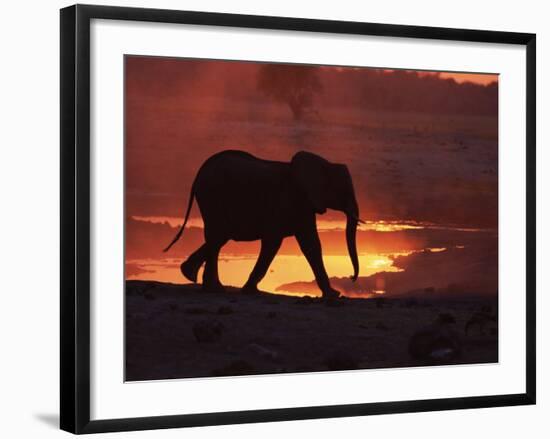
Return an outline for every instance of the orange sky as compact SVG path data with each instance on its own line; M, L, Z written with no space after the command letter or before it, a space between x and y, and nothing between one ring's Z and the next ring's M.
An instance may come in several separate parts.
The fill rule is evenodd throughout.
M462 73L448 72L440 71L442 72L430 71L418 71L419 76L428 75L439 75L441 78L446 79L451 78L455 80L456 82L461 83L469 82L482 85L486 85L494 82L498 82L499 74L485 73ZM383 69L384 71L389 72L395 72L400 70L387 69ZM339 69L345 70L346 68L337 67L336 69L341 70ZM414 72L414 70L405 70L407 71Z
M161 253L180 223L188 199L190 186L199 167L209 156L224 149L240 149L266 159L288 161L296 151L310 150L334 162L347 164L353 179L362 218L368 221L358 235L362 276L379 270L393 270L390 255L424 248L462 245L464 230L495 229L498 209L496 169L498 145L497 93L484 85L498 82L498 75L442 73L431 82L418 82L418 87L434 87L418 91L414 77L371 69L323 68L319 75L321 86L301 120L295 121L286 105L267 96L257 87L259 63L131 57L126 58L125 98L126 180L126 265L128 278L154 279L187 282L179 273L179 263L202 242L202 222L196 204L191 215L190 227L169 255ZM330 211L318 219L329 276L346 276L352 273L342 228L344 215ZM311 272L293 239L287 239L261 287L272 289L283 282L313 279ZM219 262L222 281L238 283L243 281L254 262L259 243L229 243L222 251L226 262ZM475 89L446 84L451 77L459 84L467 82L478 84ZM419 72L420 78L432 72Z
M440 74L442 78L452 78L456 81L460 83L467 82L471 82L484 85L488 84L492 82L498 82L498 75L490 74L479 74L457 73L448 73L444 72Z

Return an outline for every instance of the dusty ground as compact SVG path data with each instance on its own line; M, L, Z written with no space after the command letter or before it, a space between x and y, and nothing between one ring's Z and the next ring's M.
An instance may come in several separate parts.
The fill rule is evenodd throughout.
M486 327L483 335L476 326L465 336L464 329L467 321L483 308L494 313L497 303L486 300L452 301L430 301L412 298L376 300L354 299L345 298L328 305L316 299L266 294L255 296L244 296L235 289L228 289L227 293L203 293L195 285L178 285L144 281L127 281L126 300L126 379L130 381L193 377L222 376L396 367L408 367L435 363L452 364L497 362L498 358L496 325ZM436 361L412 358L409 349L411 337L438 319L441 314L451 315L455 322L446 324L442 333L452 338L459 352L454 358L443 357Z

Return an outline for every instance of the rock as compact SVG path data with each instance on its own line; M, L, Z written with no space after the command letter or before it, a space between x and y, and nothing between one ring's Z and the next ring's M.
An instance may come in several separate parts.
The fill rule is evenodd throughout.
M314 303L314 301L312 297L308 296L304 296L299 298L293 303L300 305L310 305Z
M198 307L191 307L193 308L188 308L183 311L187 314L197 315L206 314L210 312L207 309Z
M233 314L234 312L233 308L229 306L220 306L217 312L218 315L224 315Z
M247 375L252 374L256 372L256 370L251 364L244 360L237 360L221 368L215 369L211 372L211 376L228 376Z
M126 285L126 295L129 296L137 296L141 294L141 292L138 288L138 287L128 285L127 283Z
M454 327L455 318L449 314L441 314L434 323L425 327L421 328L414 333L409 340L408 349L410 356L424 364L432 365L441 364L445 364L455 360L461 356L462 350L462 343Z
M345 305L345 303L346 303L344 298L340 297L341 298L337 298L323 299L323 303L328 307L341 307Z
M496 335L497 316L489 313L485 309L480 312L473 313L466 323L464 329L465 335L470 335L471 329L477 327L479 335L486 335L486 329L489 328L490 335Z
M154 290L155 288L154 286L150 286L144 285L146 286L131 285L130 287L127 283L127 294L131 296L143 296L148 292Z
M280 356L278 352L274 351L256 343L252 343L247 346L247 350L261 357L270 361L274 361L276 362L280 360Z
M436 319L436 323L443 324L454 324L456 323L456 319L452 314L448 313L440 313Z
M357 358L349 352L341 350L338 350L333 352L325 359L325 363L329 369L334 371L341 370L358 369L359 362Z
M250 343L253 343L258 344L263 346L274 347L279 347L283 344L281 339L277 337L264 336L260 336L254 338L250 340Z
M207 320L203 320L198 322L193 325L193 333L196 339L200 343L210 343L219 341L222 337L224 326L220 322L216 321Z
M132 313L129 313L128 316L129 319L138 320L146 320L148 319L148 315L146 313L142 312L136 312Z

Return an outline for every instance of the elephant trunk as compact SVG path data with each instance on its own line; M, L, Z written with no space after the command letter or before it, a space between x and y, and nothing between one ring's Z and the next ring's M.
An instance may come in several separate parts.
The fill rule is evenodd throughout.
M346 212L347 219L346 230L346 239L348 251L352 264L354 272L351 279L355 282L359 274L359 266L357 250L356 241L356 235L358 223L358 218L357 209L354 208L355 212Z

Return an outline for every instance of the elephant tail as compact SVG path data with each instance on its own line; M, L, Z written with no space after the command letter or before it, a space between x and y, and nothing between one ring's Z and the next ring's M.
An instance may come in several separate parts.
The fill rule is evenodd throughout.
M188 220L192 206L195 195L194 184L193 185L191 191L186 214L185 215L184 221L182 225L178 231L176 235L169 245L163 250L163 252L167 252L180 238L184 230Z

